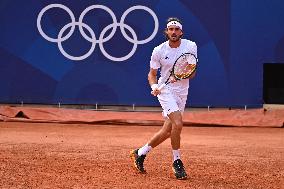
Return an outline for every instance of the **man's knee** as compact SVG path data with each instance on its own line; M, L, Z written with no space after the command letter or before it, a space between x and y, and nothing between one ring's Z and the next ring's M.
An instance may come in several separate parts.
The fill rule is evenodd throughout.
M172 129L175 131L181 131L183 126L182 116L180 111L175 111L177 112L172 112L172 113L168 115L171 121L172 125Z
M181 131L183 126L183 122L181 120L177 120L173 126L173 129L177 131Z

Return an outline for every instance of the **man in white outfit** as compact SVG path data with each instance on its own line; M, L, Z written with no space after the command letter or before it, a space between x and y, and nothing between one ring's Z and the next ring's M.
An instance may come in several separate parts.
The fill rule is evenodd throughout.
M165 120L163 127L148 141L146 145L138 149L130 151L130 155L134 162L135 168L141 173L146 173L144 166L144 160L148 152L160 144L168 138L170 138L172 147L173 159L172 169L177 179L187 179L187 175L181 160L180 149L180 137L183 125L182 116L184 111L188 93L189 83L189 79L194 78L195 72L190 78L177 81L174 77L170 77L171 83L165 86L163 89L159 90L158 87L167 80L170 75L176 59L181 55L185 53L193 53L197 58L197 47L195 43L189 40L180 38L183 36L182 24L180 20L176 18L169 18L167 22L167 26L165 30L165 34L168 40L165 42L154 48L151 58L150 65L150 70L148 74L148 80L152 90L151 94L158 97L158 99L162 107ZM157 82L157 77L158 69L160 69L161 76Z

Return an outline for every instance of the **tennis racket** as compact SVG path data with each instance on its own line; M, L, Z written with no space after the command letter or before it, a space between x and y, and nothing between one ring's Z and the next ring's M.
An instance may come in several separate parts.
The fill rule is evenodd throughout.
M180 80L189 78L196 70L196 68L198 60L194 54L190 53L185 53L181 55L176 59L176 60L171 71L171 73L166 82L159 86L158 89L159 90L163 89L163 88L171 82L171 77L173 77L177 80Z

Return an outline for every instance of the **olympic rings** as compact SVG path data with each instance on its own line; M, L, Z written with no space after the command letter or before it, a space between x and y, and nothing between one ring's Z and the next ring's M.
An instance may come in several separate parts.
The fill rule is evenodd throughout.
M139 5L133 6L127 9L123 14L119 22L118 23L116 17L111 9L103 5L92 5L86 8L81 14L79 18L78 22L76 22L75 17L73 13L69 8L64 5L60 4L50 4L42 9L38 15L37 20L37 28L42 37L48 41L58 44L58 47L63 56L71 60L79 61L85 59L91 55L95 49L96 44L98 43L100 49L104 56L110 60L115 61L124 61L128 59L134 55L137 49L138 44L143 44L147 43L153 39L158 32L159 24L158 19L154 11L149 8L145 6ZM154 29L152 34L147 38L143 40L138 40L137 35L133 29L128 25L124 23L126 17L130 12L141 9L147 12L153 17L154 21ZM66 11L69 15L71 19L71 22L62 27L57 37L58 38L52 38L47 35L43 30L41 24L41 20L45 12L52 8L60 8ZM115 34L117 27L120 27L120 30L125 39L131 43L133 43L133 47L131 51L126 55L122 57L114 57L107 53L102 43L109 41ZM92 43L90 50L85 54L81 56L72 56L67 53L62 47L62 43L70 38L74 32L76 26L78 26L81 34L83 38ZM108 13L109 13L112 19L113 23L105 27L102 31L98 39L97 39L93 30L88 25L83 22L84 17L87 13L94 9L102 9ZM131 39L125 31L125 28L131 33L132 37ZM104 37L107 31L112 28L111 32L108 36ZM83 29L83 28L87 29L91 36L91 37L88 36ZM64 37L63 35L68 28L72 27L70 30Z

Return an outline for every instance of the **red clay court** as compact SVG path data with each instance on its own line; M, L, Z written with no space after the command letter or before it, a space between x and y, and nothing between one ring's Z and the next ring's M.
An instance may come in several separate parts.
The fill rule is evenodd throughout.
M227 188L283 188L284 168L284 155L283 110L277 110L275 114L272 109L265 112L261 109L251 110L236 110L232 112L227 110L217 111L191 111L185 113L185 126L182 133L182 156L189 176L188 180L182 181L174 179L171 168L172 157L170 144L169 140L156 148L146 157L145 166L148 173L144 175L138 174L133 168L129 155L129 151L142 145L160 128L161 116L160 112L112 112L64 109L54 108L30 108L1 106L0 111L0 173L0 188ZM241 121L245 122L248 117L255 124L263 124L268 120L275 120L274 125L240 125ZM207 117L204 121L211 117L211 123L198 124L199 116ZM216 120L222 114L224 125L217 124ZM240 124L230 125L225 123L234 122L237 118Z

